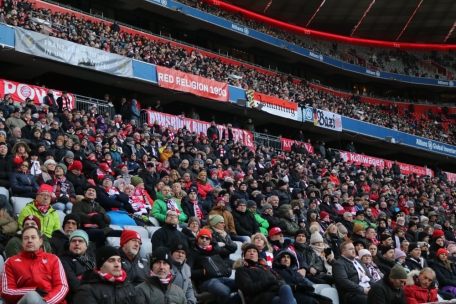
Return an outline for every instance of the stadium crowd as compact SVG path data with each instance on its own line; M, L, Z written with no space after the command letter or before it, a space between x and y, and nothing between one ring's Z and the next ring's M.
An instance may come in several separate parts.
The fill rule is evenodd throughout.
M30 3L26 0L18 1L4 0L0 5L0 17L10 24L16 26L50 35L73 42L90 46L110 52L174 69L226 83L246 90L251 88L257 92L276 97L281 99L308 105L316 104L320 108L342 115L407 133L416 135L453 145L456 144L454 136L455 124L446 124L444 128L441 122L452 122L451 118L441 113L431 113L418 118L408 111L399 111L393 106L371 104L363 101L356 95L349 97L335 97L333 93L313 88L304 80L296 82L291 75L269 75L255 69L248 68L241 64L237 65L229 64L218 58L203 55L196 50L188 51L182 47L174 46L164 41L149 39L138 34L132 35L122 30L119 25L102 22L98 23L66 13L52 12L43 8L37 8L34 3Z
M277 151L264 145L251 149L235 141L229 125L226 132L220 133L214 123L206 131L199 134L170 126L138 124L138 102L122 98L117 112L109 95L105 95L104 113L99 113L96 104L87 111L67 108L69 100L65 92L57 100L49 89L42 108L35 106L32 101L4 106L9 113L0 118L0 185L11 191L12 197L28 197L29 201L17 215L4 195L0 195L0 241L3 256L9 257L4 265L1 294L6 303L194 303L200 302L241 303L241 295L250 303L330 303L337 297L341 303L421 303L453 298L456 293L456 240L454 232L456 209L456 184L446 181L445 173L435 170L435 176L404 175L397 164L384 170L339 160L332 150L320 144L317 154L309 155L297 139L290 152ZM139 254L145 240L136 230L116 228L128 226L156 227L151 237L152 252L146 255ZM108 237L120 237L119 248L106 245ZM61 223L57 210L66 214ZM245 128L252 128L250 119Z

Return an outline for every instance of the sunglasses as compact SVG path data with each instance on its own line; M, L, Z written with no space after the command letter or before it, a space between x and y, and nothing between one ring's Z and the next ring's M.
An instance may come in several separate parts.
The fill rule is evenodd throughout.
M200 239L205 240L210 240L210 237L204 236L200 236Z

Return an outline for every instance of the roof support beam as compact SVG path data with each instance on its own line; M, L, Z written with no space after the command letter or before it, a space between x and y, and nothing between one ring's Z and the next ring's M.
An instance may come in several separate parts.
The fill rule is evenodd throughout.
M443 43L447 43L446 42L451 35L456 26L456 22L455 22L450 30L447 35Z
M419 8L424 0L420 0L419 4L418 5L415 9L413 13L410 17L408 21L399 35L396 39L397 42L401 36L406 29L416 13Z
M314 13L313 15L308 22L306 26L307 28L311 22L319 11L324 4L326 0L323 0L320 5Z
M369 11L375 2L375 0L372 0L372 1L366 10L356 26L353 29L350 35L350 37L353 36L353 35L366 16Z
M265 13L271 5L273 1L274 0L270 0L266 6L263 13Z

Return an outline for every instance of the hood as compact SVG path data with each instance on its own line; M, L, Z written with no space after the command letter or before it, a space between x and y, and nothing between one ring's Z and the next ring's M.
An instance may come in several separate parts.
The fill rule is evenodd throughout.
M290 211L292 205L286 204L279 207L279 214L281 218L290 219L289 209Z
M232 267L233 269L234 270L235 270L244 266L244 259L240 258L238 259L234 262Z
M255 200L256 203L259 208L261 205L261 201L264 197L265 199L265 195L264 195L260 193L256 195Z
M286 254L290 255L291 259L291 263L289 268L297 268L297 264L298 265L295 253L288 248L284 248L284 249L279 250L276 254L274 258L273 267L280 268L285 268L285 266L282 266L280 263L280 259Z
M297 194L303 191L302 190L301 188L293 188L292 193L292 198L297 199L297 197L298 199Z

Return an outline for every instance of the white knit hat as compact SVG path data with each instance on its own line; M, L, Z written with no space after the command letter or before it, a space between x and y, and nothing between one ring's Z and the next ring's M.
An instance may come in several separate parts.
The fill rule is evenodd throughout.
M310 227L311 236L310 239L310 244L317 243L325 242L323 240L323 239L322 235L319 232L319 227L315 225L315 226Z
M358 256L360 260L363 256L369 254L367 255L371 255L371 252L369 250L365 249L361 249L358 253Z

